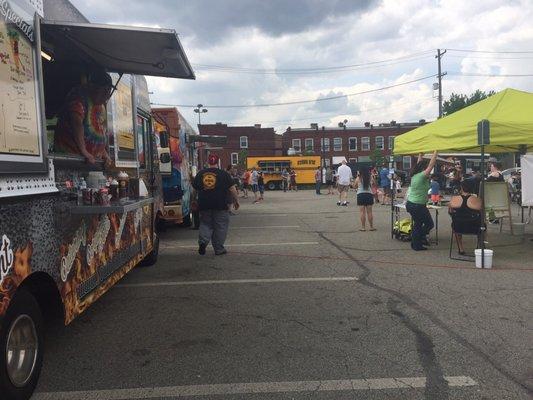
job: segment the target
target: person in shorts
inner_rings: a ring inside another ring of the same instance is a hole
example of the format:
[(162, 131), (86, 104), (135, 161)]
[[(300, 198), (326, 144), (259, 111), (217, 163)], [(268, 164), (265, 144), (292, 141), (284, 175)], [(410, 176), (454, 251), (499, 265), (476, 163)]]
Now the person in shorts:
[(347, 196), (349, 188), (352, 182), (353, 177), (351, 169), (347, 164), (346, 160), (344, 159), (339, 167), (337, 171), (337, 180), (339, 195), (339, 200), (337, 203), (337, 205), (347, 206), (349, 202), (347, 200)]
[(373, 217), (372, 208), (374, 201), (374, 197), (372, 190), (373, 179), (368, 169), (363, 167), (359, 172), (354, 185), (355, 185), (357, 192), (357, 204), (360, 208), (360, 214), (361, 226), (360, 231), (366, 231), (366, 219), (369, 223), (369, 231), (375, 231), (373, 223)]
[(382, 168), (379, 173), (380, 181), (380, 186), (383, 193), (382, 201), (382, 205), (387, 205), (387, 199), (391, 200), (390, 177), (390, 172), (388, 168), (384, 165), (383, 164)]
[(259, 174), (255, 167), (251, 170), (250, 181), (251, 189), (254, 194), (254, 203), (260, 202), (259, 201), (259, 189), (258, 182)]
[(440, 204), (440, 186), (438, 180), (438, 176), (434, 174), (431, 177), (430, 187), (431, 201), (434, 204), (432, 205), (436, 205)]
[(289, 188), (290, 174), (287, 167), (282, 171), (281, 175), (283, 191), (286, 192)]
[(242, 183), (243, 197), (246, 198), (248, 197), (248, 192), (250, 183), (251, 175), (250, 171), (249, 170), (245, 170), (242, 176)]

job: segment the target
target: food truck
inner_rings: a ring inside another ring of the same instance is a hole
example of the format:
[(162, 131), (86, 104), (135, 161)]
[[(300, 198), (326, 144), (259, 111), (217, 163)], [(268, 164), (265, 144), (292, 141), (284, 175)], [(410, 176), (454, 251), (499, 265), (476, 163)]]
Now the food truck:
[[(162, 208), (159, 166), (161, 160), (155, 148), (148, 91), (144, 75), (190, 79), (195, 76), (174, 30), (139, 28), (90, 24), (83, 18), (73, 22), (48, 21), (41, 1), (15, 0), (0, 0), (0, 350), (0, 397), (4, 400), (29, 398), (37, 383), (43, 359), (43, 321), (57, 310), (61, 312), (65, 324), (69, 324), (129, 271), (140, 263), (153, 264), (157, 258), (159, 244), (156, 226)], [(59, 138), (68, 138), (78, 152), (70, 152), (59, 146)], [(101, 151), (98, 158), (90, 151), (97, 146)], [(106, 101), (98, 103), (96, 99), (105, 97)]]
[[(163, 132), (168, 134), (171, 163), (170, 173), (162, 173), (163, 193), (163, 211), (161, 217), (162, 222), (170, 224), (181, 224), (185, 226), (191, 226), (191, 198), (192, 192), (191, 179), (197, 169), (198, 158), (192, 139), (196, 134), (193, 128), (175, 107), (168, 108), (152, 108), (152, 114), (154, 121), (154, 131), (157, 136)], [(157, 146), (161, 147), (160, 139)]]

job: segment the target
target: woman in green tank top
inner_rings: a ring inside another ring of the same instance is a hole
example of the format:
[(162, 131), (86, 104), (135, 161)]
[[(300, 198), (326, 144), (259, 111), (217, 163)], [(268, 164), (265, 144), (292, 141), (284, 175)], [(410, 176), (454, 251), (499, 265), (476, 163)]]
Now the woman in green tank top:
[(433, 221), (427, 207), (428, 192), (430, 187), (429, 177), (435, 165), (438, 151), (434, 151), (431, 160), (424, 159), (422, 152), (419, 156), (417, 163), (413, 168), (411, 174), (411, 181), (408, 198), (406, 205), (406, 209), (411, 215), (413, 223), (411, 247), (414, 251), (427, 250), (424, 244), (428, 244), (426, 237), (434, 226)]

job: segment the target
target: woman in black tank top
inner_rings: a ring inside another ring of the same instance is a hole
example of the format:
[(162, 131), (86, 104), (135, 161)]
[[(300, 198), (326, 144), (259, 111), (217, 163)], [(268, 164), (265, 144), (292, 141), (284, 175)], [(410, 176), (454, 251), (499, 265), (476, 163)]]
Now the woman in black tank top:
[[(459, 254), (465, 254), (462, 239), (462, 234), (467, 234), (478, 235), (481, 230), (481, 200), (472, 195), (472, 182), (469, 180), (464, 180), (461, 184), (461, 194), (458, 196), (453, 196), (450, 202), (450, 206), (449, 211), (452, 218), (452, 227), (458, 246)], [(469, 199), (472, 198), (471, 204), (469, 206)]]

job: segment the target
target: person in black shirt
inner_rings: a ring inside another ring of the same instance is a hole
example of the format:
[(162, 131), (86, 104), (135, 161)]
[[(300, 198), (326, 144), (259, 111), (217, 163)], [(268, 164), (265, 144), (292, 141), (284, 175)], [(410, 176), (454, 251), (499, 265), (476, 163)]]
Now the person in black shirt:
[(204, 255), (208, 244), (211, 241), (216, 255), (227, 254), (224, 244), (226, 237), (229, 224), (228, 193), (232, 196), (234, 209), (239, 209), (238, 195), (232, 177), (225, 171), (218, 168), (219, 158), (216, 154), (211, 154), (208, 159), (209, 167), (199, 171), (193, 181), (192, 185), (198, 194), (198, 205), (200, 216), (199, 241), (199, 254)]
[(490, 172), (488, 175), (486, 179), (487, 182), (503, 182), (504, 180), (503, 174), (501, 173), (500, 168), (500, 164), (497, 162), (491, 162), (490, 167)]

